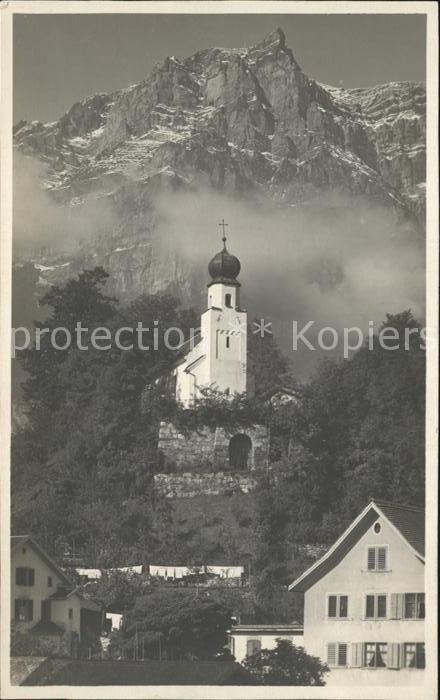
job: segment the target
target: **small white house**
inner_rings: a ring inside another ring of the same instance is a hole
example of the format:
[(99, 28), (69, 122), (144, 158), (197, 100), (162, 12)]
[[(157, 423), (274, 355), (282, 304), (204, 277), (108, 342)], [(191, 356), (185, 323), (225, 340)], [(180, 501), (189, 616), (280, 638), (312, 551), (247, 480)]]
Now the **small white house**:
[(423, 685), (425, 664), (424, 623), (425, 613), (424, 552), (424, 530), (425, 516), (422, 508), (376, 501), (372, 501), (325, 554), (289, 586), (290, 591), (304, 592), (304, 647), (307, 652), (327, 663), (331, 670), (326, 677), (326, 685), (341, 685), (364, 686), (368, 685), (417, 686)]
[(250, 657), (262, 649), (275, 649), (277, 644), (276, 639), (290, 640), (296, 646), (303, 646), (303, 630), (302, 626), (290, 624), (282, 625), (266, 624), (268, 625), (243, 625), (233, 625), (229, 633), (229, 648), (238, 663), (242, 663), (246, 657)]

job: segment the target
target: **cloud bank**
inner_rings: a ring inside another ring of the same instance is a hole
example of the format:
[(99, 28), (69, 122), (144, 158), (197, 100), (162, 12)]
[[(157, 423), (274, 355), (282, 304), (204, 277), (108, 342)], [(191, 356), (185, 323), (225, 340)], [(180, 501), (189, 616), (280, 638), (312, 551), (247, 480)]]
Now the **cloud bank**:
[[(160, 198), (157, 203), (158, 217), (157, 235), (163, 245), (178, 252), (188, 264), (207, 277), (207, 262), (221, 247), (221, 230), (217, 223), (223, 219), (229, 223), (227, 248), (241, 260), (242, 302), (249, 312), (273, 321), (277, 338), (285, 350), (291, 349), (291, 331), (293, 319), (302, 324), (315, 321), (314, 332), (327, 325), (341, 331), (346, 326), (357, 326), (366, 330), (370, 321), (380, 324), (386, 313), (396, 313), (409, 308), (418, 319), (423, 320), (425, 304), (425, 251), (422, 242), (397, 221), (394, 211), (379, 205), (375, 206), (361, 198), (350, 198), (335, 194), (319, 198), (306, 204), (281, 209), (262, 200), (251, 203), (204, 190), (193, 193), (177, 194)], [(300, 358), (293, 358), (301, 374), (308, 371), (317, 361), (310, 350)]]

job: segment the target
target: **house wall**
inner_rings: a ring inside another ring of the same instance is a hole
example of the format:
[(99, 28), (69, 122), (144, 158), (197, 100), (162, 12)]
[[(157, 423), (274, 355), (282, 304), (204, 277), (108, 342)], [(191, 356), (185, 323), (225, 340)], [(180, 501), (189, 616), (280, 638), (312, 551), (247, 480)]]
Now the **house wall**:
[(303, 646), (303, 634), (299, 632), (296, 634), (281, 634), (255, 633), (232, 633), (230, 636), (230, 649), (235, 658), (238, 663), (242, 663), (246, 657), (247, 653), (247, 644), (248, 640), (261, 640), (261, 649), (275, 649), (277, 645), (276, 640), (281, 639), (289, 640), (296, 646)]
[[(351, 642), (384, 642), (389, 643), (424, 642), (424, 620), (389, 619), (374, 621), (365, 619), (365, 595), (370, 593), (387, 594), (387, 615), (390, 615), (390, 593), (418, 593), (424, 591), (424, 565), (408, 545), (386, 520), (378, 518), (382, 528), (380, 533), (376, 535), (372, 525), (347, 554), (344, 559), (305, 593), (304, 618), (304, 645), (307, 652), (327, 661), (327, 642), (348, 643), (348, 664), (351, 664)], [(326, 684), (331, 685), (353, 684), (362, 685), (418, 685), (423, 683), (424, 673), (423, 669), (389, 669), (349, 668), (333, 669), (326, 677)], [(383, 572), (367, 571), (367, 547), (387, 544), (388, 550), (388, 570)], [(327, 619), (327, 598), (329, 594), (348, 594), (348, 620)]]
[[(33, 601), (33, 620), (29, 622), (23, 622), (17, 623), (17, 628), (24, 631), (34, 626), (37, 622), (41, 620), (41, 602), (48, 599), (56, 590), (57, 586), (63, 582), (53, 569), (41, 557), (28, 541), (22, 545), (19, 545), (11, 554), (11, 619), (14, 620), (15, 604), (15, 599), (29, 599)], [(21, 567), (33, 568), (35, 572), (34, 582), (33, 586), (20, 586), (15, 583), (16, 579), (16, 568)], [(52, 576), (52, 586), (48, 586), (48, 577)]]
[[(81, 611), (81, 600), (77, 595), (73, 595), (63, 600), (51, 600), (51, 620), (67, 632), (70, 633), (74, 632), (80, 635)], [(69, 619), (68, 609), (72, 609), (73, 613), (72, 619)]]

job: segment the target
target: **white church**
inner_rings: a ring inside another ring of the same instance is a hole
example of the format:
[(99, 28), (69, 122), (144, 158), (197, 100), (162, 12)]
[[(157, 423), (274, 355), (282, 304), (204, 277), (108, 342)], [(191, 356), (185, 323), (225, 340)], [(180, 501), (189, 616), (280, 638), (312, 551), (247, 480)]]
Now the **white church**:
[[(181, 355), (166, 377), (166, 390), (187, 409), (193, 408), (197, 398), (202, 397), (204, 388), (211, 388), (232, 397), (237, 394), (249, 396), (253, 393), (247, 357), (247, 312), (240, 307), (240, 283), (237, 279), (241, 269), (240, 261), (226, 249), (225, 224), (222, 220), (223, 234), (223, 249), (213, 257), (208, 266), (209, 275), (207, 308), (201, 316), (200, 335), (180, 347)], [(267, 469), (269, 453), (269, 434), (266, 426), (254, 425), (227, 430), (223, 427), (202, 426), (190, 434), (181, 434), (176, 426), (163, 420), (160, 425), (158, 445), (159, 461), (155, 482), (157, 486), (167, 490), (166, 494), (193, 495), (201, 492), (221, 494), (236, 491), (249, 492), (255, 483), (248, 473)], [(189, 350), (185, 353), (185, 346), (189, 344)]]
[(239, 259), (227, 251), (224, 230), (226, 224), (222, 220), (223, 234), (223, 249), (213, 257), (208, 266), (208, 270), (211, 280), (208, 285), (208, 303), (206, 311), (201, 316), (200, 336), (188, 354), (179, 360), (172, 372), (173, 380), (172, 385), (176, 398), (186, 407), (192, 406), (195, 398), (199, 396), (201, 387), (210, 387), (230, 395), (249, 393), (247, 365), (247, 312), (240, 308), (240, 284), (237, 280), (241, 267)]

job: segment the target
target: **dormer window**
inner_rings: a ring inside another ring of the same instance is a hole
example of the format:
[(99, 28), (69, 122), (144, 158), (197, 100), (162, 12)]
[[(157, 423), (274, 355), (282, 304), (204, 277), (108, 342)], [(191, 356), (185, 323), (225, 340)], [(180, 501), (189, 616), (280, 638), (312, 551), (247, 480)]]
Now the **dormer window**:
[(232, 298), (230, 293), (227, 293), (225, 296), (225, 306), (229, 308), (231, 308), (232, 304), (231, 303), (231, 298)]

